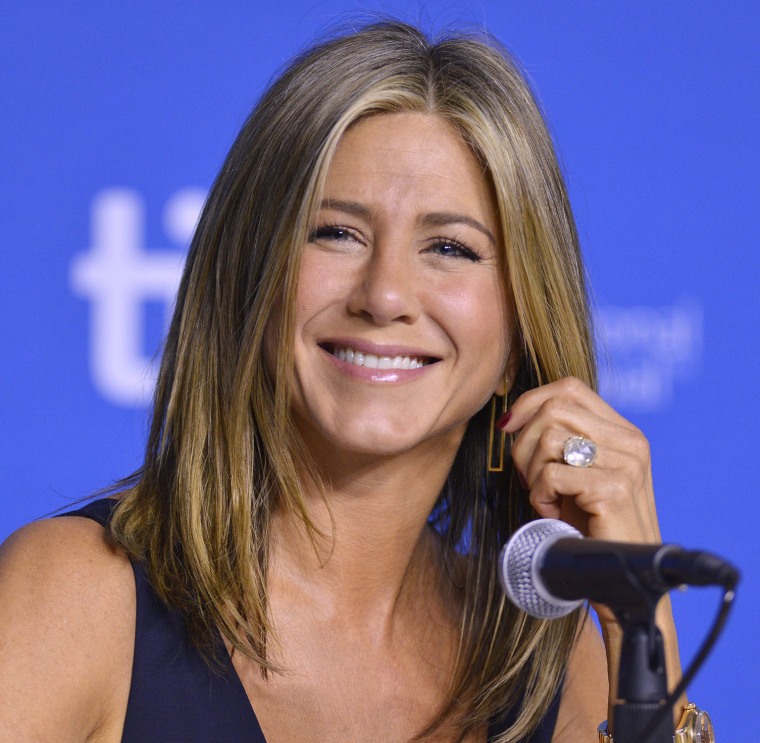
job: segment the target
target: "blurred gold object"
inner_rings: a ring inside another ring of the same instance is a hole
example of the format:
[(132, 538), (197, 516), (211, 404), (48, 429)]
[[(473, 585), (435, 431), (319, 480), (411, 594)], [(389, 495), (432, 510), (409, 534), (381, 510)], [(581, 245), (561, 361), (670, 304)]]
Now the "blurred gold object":
[(698, 709), (694, 703), (685, 705), (681, 719), (675, 731), (674, 738), (675, 743), (714, 743), (715, 739), (713, 727), (708, 714), (703, 710)]
[[(715, 743), (715, 739), (713, 727), (708, 713), (696, 707), (692, 702), (684, 706), (681, 718), (676, 728), (673, 739), (674, 743)], [(607, 732), (607, 721), (603, 721), (598, 728), (598, 743), (614, 743), (613, 736)]]

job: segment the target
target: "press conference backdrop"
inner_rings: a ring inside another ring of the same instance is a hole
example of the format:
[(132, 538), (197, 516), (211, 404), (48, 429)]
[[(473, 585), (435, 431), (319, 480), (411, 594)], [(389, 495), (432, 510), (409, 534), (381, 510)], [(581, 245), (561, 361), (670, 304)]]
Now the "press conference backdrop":
[[(3, 9), (0, 36), (0, 100), (2, 397), (0, 537), (132, 471), (140, 461), (157, 350), (169, 315), (187, 244), (207, 190), (240, 125), (268, 80), (293, 54), (332, 25), (357, 17), (357, 11), (394, 14), (436, 30), (451, 23), (484, 25), (515, 51), (539, 93), (561, 153), (589, 267), (602, 343), (603, 394), (649, 436), (664, 539), (712, 550), (737, 562), (744, 574), (737, 607), (724, 637), (690, 691), (713, 715), (723, 740), (738, 739), (739, 731), (757, 730), (760, 503), (758, 399), (760, 302), (758, 293), (760, 13), (753, 2), (512, 2), (505, 0), (442, 2), (372, 2), (362, 7), (340, 0), (233, 2), (110, 2), (46, 3), (28, 0)], [(712, 618), (719, 597), (711, 588), (674, 596), (684, 661), (689, 661)]]

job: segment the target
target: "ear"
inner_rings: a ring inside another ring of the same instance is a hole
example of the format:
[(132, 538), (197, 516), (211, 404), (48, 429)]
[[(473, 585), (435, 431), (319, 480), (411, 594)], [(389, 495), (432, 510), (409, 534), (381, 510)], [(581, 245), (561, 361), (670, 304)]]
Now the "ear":
[(496, 395), (503, 397), (508, 394), (515, 382), (515, 377), (521, 361), (522, 355), (518, 343), (513, 342), (511, 346), (510, 351), (504, 371), (500, 382), (495, 391)]

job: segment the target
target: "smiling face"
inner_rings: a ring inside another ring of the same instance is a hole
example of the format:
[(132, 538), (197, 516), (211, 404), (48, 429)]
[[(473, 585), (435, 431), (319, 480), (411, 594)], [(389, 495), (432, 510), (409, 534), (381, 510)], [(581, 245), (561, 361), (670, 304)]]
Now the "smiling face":
[(487, 402), (505, 374), (513, 330), (502, 275), (497, 214), (488, 179), (479, 163), (451, 125), (434, 115), (405, 113), (375, 115), (352, 126), (341, 140), (329, 170), (320, 209), (301, 259), (295, 313), (292, 411), (305, 443), (323, 461), (327, 452), (388, 455), (398, 454), (445, 439), (457, 446), (469, 419)]

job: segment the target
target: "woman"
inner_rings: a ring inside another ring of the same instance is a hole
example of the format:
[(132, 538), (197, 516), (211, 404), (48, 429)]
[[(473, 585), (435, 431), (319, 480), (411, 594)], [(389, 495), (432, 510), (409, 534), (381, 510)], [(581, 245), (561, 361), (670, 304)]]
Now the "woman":
[[(502, 49), (467, 35), (430, 44), (415, 28), (389, 21), (325, 43), (297, 59), (265, 94), (238, 137), (209, 196), (188, 259), (163, 359), (144, 466), (105, 499), (71, 517), (43, 521), (20, 530), (4, 547), (0, 588), (2, 634), (0, 740), (115, 741), (152, 740), (383, 741), (591, 741), (607, 709), (608, 675), (614, 686), (619, 630), (610, 611), (597, 607), (607, 649), (581, 611), (554, 622), (531, 619), (504, 601), (494, 570), (499, 549), (515, 529), (536, 515), (563, 518), (595, 538), (650, 542), (659, 540), (646, 440), (596, 395), (590, 324), (576, 230), (550, 138), (526, 83)], [(591, 467), (577, 470), (562, 461), (563, 442), (578, 433), (596, 442), (599, 454)], [(672, 678), (679, 672), (675, 633), (667, 604), (660, 615)]]

